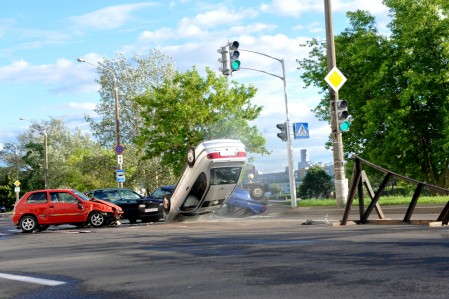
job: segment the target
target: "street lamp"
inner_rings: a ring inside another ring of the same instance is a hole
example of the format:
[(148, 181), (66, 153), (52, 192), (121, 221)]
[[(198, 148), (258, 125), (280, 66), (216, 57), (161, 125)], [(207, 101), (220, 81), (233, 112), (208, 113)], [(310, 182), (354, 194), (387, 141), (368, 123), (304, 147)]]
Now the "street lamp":
[(290, 133), (291, 132), (289, 116), (288, 109), (288, 105), (286, 87), (286, 79), (285, 70), (284, 59), (280, 59), (260, 52), (244, 49), (239, 50), (253, 53), (267, 57), (277, 61), (281, 63), (282, 67), (282, 76), (277, 75), (266, 71), (252, 68), (240, 67), (240, 63), (238, 66), (239, 69), (246, 69), (261, 72), (278, 78), (282, 80), (283, 82), (284, 95), (286, 120), (285, 123), (285, 131), (287, 144), (288, 166), (288, 171), (290, 188), (291, 198), (291, 207), (297, 207), (296, 192), (296, 185), (294, 173), (293, 152)]
[(48, 170), (48, 141), (47, 128), (38, 124), (34, 121), (23, 118), (18, 118), (21, 120), (25, 120), (33, 124), (34, 128), (41, 133), (44, 137), (44, 156), (45, 154), (44, 167), (45, 175), (44, 179), (45, 189), (49, 189)]
[[(116, 133), (116, 146), (120, 145), (120, 124), (119, 111), (118, 92), (117, 79), (113, 70), (98, 63), (91, 63), (81, 58), (77, 58), (78, 63), (79, 62), (83, 62), (96, 67), (102, 68), (108, 71), (112, 74), (114, 81), (114, 87), (115, 109), (115, 113)], [(118, 163), (118, 165), (117, 169), (122, 170), (122, 163)], [(123, 183), (119, 182), (119, 188), (123, 187)]]
[[(15, 151), (15, 167), (16, 177), (16, 181), (19, 181), (19, 177), (18, 172), (19, 174), (18, 167), (18, 161), (17, 156), (18, 151), (17, 147), (14, 143), (8, 142), (1, 140), (0, 141), (6, 144), (12, 145), (14, 147)], [(19, 192), (16, 191), (16, 203), (19, 199)]]

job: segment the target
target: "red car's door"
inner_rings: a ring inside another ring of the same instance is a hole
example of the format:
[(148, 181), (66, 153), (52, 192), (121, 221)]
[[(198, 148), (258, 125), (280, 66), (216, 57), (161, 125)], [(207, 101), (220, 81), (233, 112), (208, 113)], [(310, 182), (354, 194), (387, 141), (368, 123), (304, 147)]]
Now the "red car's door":
[(71, 193), (59, 191), (50, 192), (50, 200), (48, 212), (48, 217), (50, 222), (56, 224), (83, 222), (87, 221), (87, 216), (85, 213), (84, 209), (81, 209), (78, 203), (78, 199), (73, 195)]

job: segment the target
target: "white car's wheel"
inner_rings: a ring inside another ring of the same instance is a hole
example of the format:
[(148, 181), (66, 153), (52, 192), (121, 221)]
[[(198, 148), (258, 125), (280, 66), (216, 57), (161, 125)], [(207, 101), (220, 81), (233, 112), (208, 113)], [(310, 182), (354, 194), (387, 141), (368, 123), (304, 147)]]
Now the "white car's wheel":
[(189, 148), (187, 155), (188, 166), (189, 165), (191, 168), (195, 163), (195, 158), (196, 160), (195, 154), (195, 150), (192, 146), (192, 148)]
[(164, 212), (168, 214), (170, 210), (171, 206), (170, 196), (169, 195), (165, 195), (163, 199), (163, 208)]

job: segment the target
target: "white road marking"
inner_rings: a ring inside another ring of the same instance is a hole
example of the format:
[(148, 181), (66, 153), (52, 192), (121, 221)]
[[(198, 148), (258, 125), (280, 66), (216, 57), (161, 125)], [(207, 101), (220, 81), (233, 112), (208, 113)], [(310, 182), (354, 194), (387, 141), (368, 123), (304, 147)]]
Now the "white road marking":
[(21, 281), (25, 282), (38, 284), (50, 286), (55, 286), (63, 284), (67, 283), (66, 282), (53, 280), (44, 279), (26, 276), (8, 274), (4, 273), (0, 273), (0, 278), (2, 278), (12, 280)]

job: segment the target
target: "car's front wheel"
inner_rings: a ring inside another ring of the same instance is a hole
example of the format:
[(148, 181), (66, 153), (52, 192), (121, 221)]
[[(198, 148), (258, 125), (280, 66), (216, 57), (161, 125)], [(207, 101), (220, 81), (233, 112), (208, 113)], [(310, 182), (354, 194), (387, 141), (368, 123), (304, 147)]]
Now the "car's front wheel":
[(32, 232), (37, 229), (38, 224), (37, 220), (34, 216), (28, 215), (27, 215), (23, 217), (20, 222), (20, 228), (21, 228), (23, 232), (28, 233)]
[(93, 227), (100, 227), (104, 225), (105, 223), (105, 218), (103, 214), (97, 211), (93, 211), (89, 216), (89, 222), (92, 226)]
[(188, 149), (187, 158), (188, 164), (191, 168), (195, 163), (195, 158), (196, 160), (195, 153), (195, 149), (192, 147)]
[(258, 184), (254, 184), (250, 186), (250, 195), (252, 199), (259, 200), (263, 198), (264, 194), (264, 190), (262, 186)]

